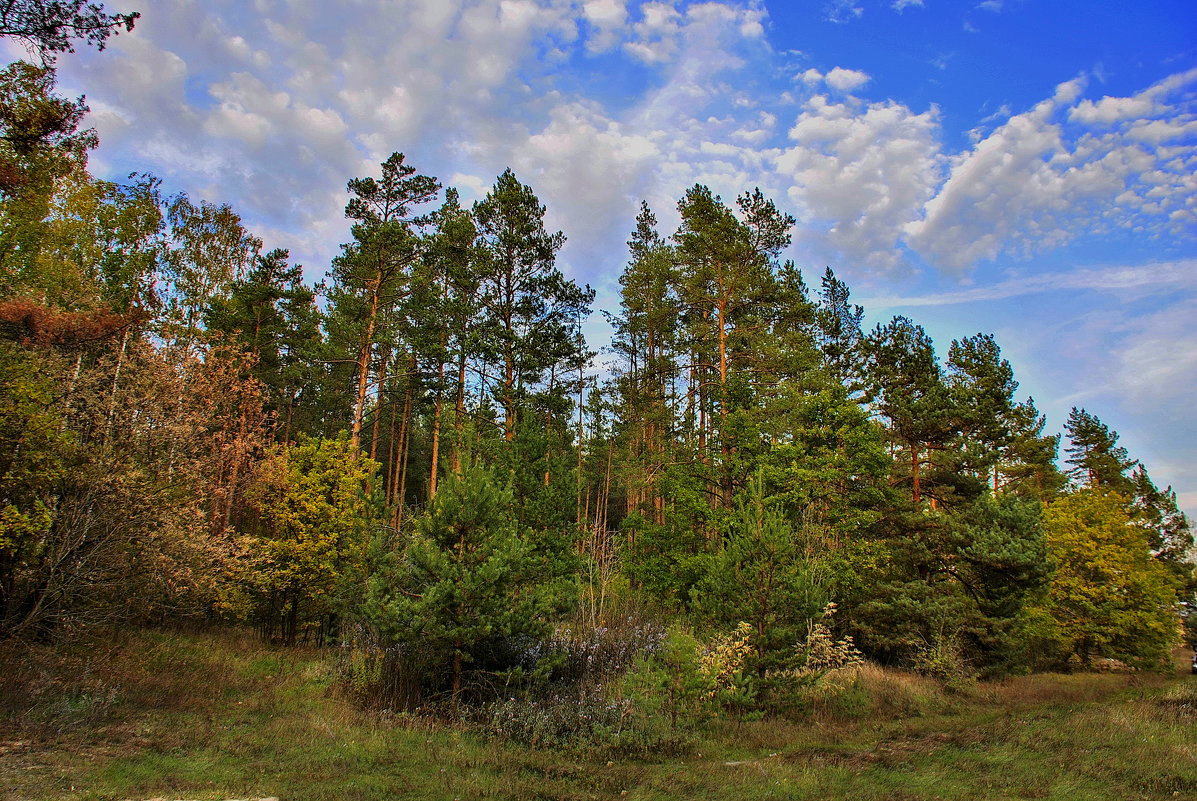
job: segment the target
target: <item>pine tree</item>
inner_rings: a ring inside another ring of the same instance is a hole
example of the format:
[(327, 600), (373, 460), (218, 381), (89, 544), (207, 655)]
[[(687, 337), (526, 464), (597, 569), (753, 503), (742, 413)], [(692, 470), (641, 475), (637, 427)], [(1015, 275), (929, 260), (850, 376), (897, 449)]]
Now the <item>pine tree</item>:
[(837, 278), (831, 268), (827, 267), (822, 277), (816, 319), (819, 345), (831, 374), (846, 387), (853, 396), (862, 390), (861, 384), (863, 363), (862, 343), (863, 337), (861, 326), (864, 314), (863, 306), (850, 303), (850, 291), (847, 284)]
[(895, 443), (906, 447), (913, 503), (919, 504), (924, 496), (923, 469), (932, 453), (946, 448), (957, 434), (957, 423), (951, 395), (946, 385), (930, 339), (922, 328), (900, 315), (884, 326), (878, 325), (866, 340), (868, 392), (871, 404), (886, 419)]
[(353, 241), (343, 246), (343, 252), (334, 262), (331, 273), (333, 285), (329, 293), (330, 319), (355, 366), (351, 442), (360, 448), (368, 397), (385, 381), (385, 374), (373, 383), (370, 376), (386, 369), (389, 346), (383, 345), (392, 338), (397, 306), (411, 294), (410, 272), (421, 255), (424, 244), (419, 234), (425, 220), (416, 211), (436, 197), (441, 185), (433, 178), (417, 173), (415, 168), (405, 163), (403, 153), (393, 153), (382, 165), (380, 178), (353, 178), (346, 187), (351, 196), (344, 214), (354, 222), (351, 231)]
[(1013, 376), (1013, 369), (1008, 361), (1001, 357), (1001, 351), (992, 335), (979, 334), (975, 336), (953, 341), (948, 354), (947, 381), (962, 430), (964, 451), (962, 468), (967, 469), (983, 479), (990, 475), (992, 491), (996, 494), (1000, 486), (999, 466), (1003, 455), (1014, 439), (1013, 427), (1016, 405), (1013, 397), (1019, 385)]
[[(733, 456), (740, 442), (731, 416), (743, 403), (739, 389), (749, 381), (740, 368), (753, 349), (748, 342), (766, 328), (775, 286), (776, 255), (789, 244), (794, 218), (782, 213), (758, 189), (737, 199), (738, 216), (704, 185), (693, 186), (678, 205), (682, 223), (674, 236), (681, 268), (679, 293), (692, 354), (698, 406), (699, 451), (706, 464), (707, 430), (713, 428), (719, 451), (713, 497), (715, 508), (730, 508), (734, 485), (745, 478), (735, 470)], [(708, 409), (718, 410), (718, 424), (708, 415)]]
[[(425, 515), (417, 521), (415, 536), (403, 552), (383, 564), (368, 581), (365, 615), (390, 642), (429, 653), (430, 674), (422, 678), (431, 689), (449, 688), (453, 702), (459, 702), (471, 664), (482, 658), (485, 647), (520, 637), (541, 637), (549, 631), (549, 616), (558, 611), (565, 596), (561, 576), (553, 571), (553, 564), (534, 558), (535, 549), (530, 533), (516, 524), (512, 489), (499, 486), (486, 468), (466, 466), (460, 476), (448, 474)], [(512, 668), (509, 664), (489, 667)]]
[(481, 301), (486, 310), (486, 337), (491, 340), (501, 373), (494, 392), (503, 412), (503, 439), (512, 442), (517, 432), (520, 407), (529, 390), (544, 379), (546, 370), (575, 363), (578, 338), (575, 333), (580, 319), (587, 314), (595, 293), (566, 279), (555, 265), (556, 254), (565, 240), (560, 232), (550, 234), (544, 227), (545, 210), (530, 187), (520, 183), (510, 168), (498, 177), (491, 191), (473, 207), (481, 245)]
[(1090, 488), (1107, 488), (1127, 495), (1133, 489), (1125, 472), (1137, 464), (1137, 460), (1130, 460), (1127, 449), (1117, 444), (1119, 435), (1084, 409), (1073, 407), (1064, 428), (1072, 445), (1065, 450), (1070, 455), (1066, 462), (1073, 466), (1068, 475)]

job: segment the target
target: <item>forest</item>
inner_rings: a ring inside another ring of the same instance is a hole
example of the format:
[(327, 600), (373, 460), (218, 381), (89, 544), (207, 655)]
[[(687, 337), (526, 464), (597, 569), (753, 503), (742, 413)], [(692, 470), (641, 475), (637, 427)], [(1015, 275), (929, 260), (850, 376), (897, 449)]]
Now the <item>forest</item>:
[(994, 336), (979, 332), (938, 350), (921, 326), (903, 316), (864, 331), (864, 312), (832, 269), (810, 273), (783, 259), (796, 220), (751, 186), (732, 201), (696, 184), (677, 200), (678, 230), (664, 232), (646, 204), (628, 235), (610, 343), (588, 342), (581, 331), (596, 294), (566, 277), (555, 261), (566, 234), (548, 229), (536, 191), (508, 168), (475, 204), (420, 170), (418, 154), (393, 153), (370, 176), (345, 176), (349, 238), (315, 286), (281, 248), (268, 251), (231, 206), (189, 198), (148, 173), (109, 182), (89, 173), (88, 156), (98, 143), (83, 102), (57, 93), (53, 57), (133, 26), (135, 18), (66, 2), (75, 17), (39, 27), (4, 17), (0, 32), (32, 44), (42, 63), (16, 61), (0, 72), (0, 641), (34, 646), (75, 641), (114, 630), (245, 627), (279, 648), (322, 647), (338, 653), (338, 686), (360, 705), (473, 721), (512, 739), (546, 743), (674, 731), (704, 717), (787, 714), (834, 673), (866, 662), (914, 671), (958, 687), (983, 679), (1120, 662), (1138, 670), (1168, 667), (1197, 594), (1191, 526), (1170, 487), (1161, 489), (1097, 414), (1075, 407), (1058, 435), (1019, 385)]

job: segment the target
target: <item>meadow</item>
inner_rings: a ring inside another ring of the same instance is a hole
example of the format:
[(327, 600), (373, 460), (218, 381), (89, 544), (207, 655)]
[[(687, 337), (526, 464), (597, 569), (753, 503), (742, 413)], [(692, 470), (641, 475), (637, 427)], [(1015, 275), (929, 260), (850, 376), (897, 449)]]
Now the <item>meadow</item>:
[(425, 717), (361, 711), (339, 690), (335, 650), (270, 647), (245, 632), (133, 633), (68, 649), (0, 653), (0, 669), (8, 678), (0, 692), (0, 797), (7, 799), (218, 799), (274, 796), (285, 801), (332, 799), (737, 799), (829, 799), (912, 801), (919, 799), (1164, 799), (1197, 797), (1197, 681), (1178, 650), (1174, 673), (1041, 674), (946, 689), (931, 678), (865, 665), (838, 691), (788, 719), (716, 719), (695, 727), (667, 753), (630, 755), (594, 745), (567, 749), (519, 745), (464, 724), (452, 725)]

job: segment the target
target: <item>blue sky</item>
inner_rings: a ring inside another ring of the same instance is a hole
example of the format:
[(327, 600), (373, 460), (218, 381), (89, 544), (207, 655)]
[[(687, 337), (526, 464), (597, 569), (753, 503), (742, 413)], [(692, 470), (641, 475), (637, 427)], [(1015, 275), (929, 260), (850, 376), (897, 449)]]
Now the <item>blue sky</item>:
[(952, 338), (992, 331), (1056, 432), (1073, 404), (1083, 406), (1112, 426), (1160, 484), (1173, 484), (1190, 514), (1197, 510), (1197, 430), (1191, 411), (1197, 388), (1197, 9), (1188, 2), (868, 0), (815, 2), (570, 0), (156, 0), (106, 5), (145, 14), (133, 33), (115, 38), (107, 51), (64, 57), (59, 68), (65, 90), (86, 93), (101, 140), (92, 168), (109, 178), (146, 170), (164, 178), (167, 189), (233, 204), (269, 245), (287, 247), (316, 279), (346, 236), (344, 182), (371, 173), (392, 150), (473, 200), (509, 165), (549, 206), (549, 222), (570, 237), (560, 259), (566, 273), (597, 288), (600, 306), (612, 307), (637, 204), (645, 198), (669, 230), (677, 197), (698, 181), (728, 198), (757, 185), (799, 220), (790, 256), (815, 280), (826, 264), (849, 282), (874, 323), (902, 313), (925, 325), (944, 354)]

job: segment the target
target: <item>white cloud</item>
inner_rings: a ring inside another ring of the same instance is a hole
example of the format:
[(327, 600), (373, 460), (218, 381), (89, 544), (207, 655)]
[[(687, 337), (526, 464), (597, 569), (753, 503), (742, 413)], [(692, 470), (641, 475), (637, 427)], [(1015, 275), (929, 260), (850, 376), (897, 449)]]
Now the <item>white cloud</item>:
[(849, 92), (862, 86), (871, 79), (865, 72), (835, 67), (826, 75), (826, 82), (832, 88), (841, 92)]
[(861, 17), (864, 11), (863, 7), (855, 4), (854, 0), (830, 0), (824, 9), (825, 20), (838, 24), (845, 24)]
[(832, 102), (819, 94), (809, 100), (788, 134), (794, 144), (778, 156), (775, 166), (789, 182), (788, 197), (797, 209), (804, 236), (810, 238), (809, 226), (822, 230), (827, 243), (855, 262), (878, 268), (896, 268), (902, 260), (898, 245), (903, 226), (915, 219), (921, 205), (930, 199), (940, 178), (937, 111), (932, 109), (919, 115), (897, 103)]
[(992, 284), (919, 296), (878, 296), (863, 298), (857, 301), (871, 308), (928, 307), (975, 303), (986, 303), (1037, 294), (1061, 291), (1105, 291), (1138, 297), (1145, 293), (1185, 290), (1197, 292), (1197, 259), (1112, 267), (1079, 269), (1066, 272), (1024, 274)]
[(582, 6), (583, 16), (594, 30), (586, 45), (588, 52), (594, 53), (607, 51), (617, 44), (621, 30), (627, 19), (625, 0), (584, 0)]
[[(936, 196), (926, 203), (924, 216), (906, 226), (907, 242), (924, 257), (943, 269), (965, 273), (978, 263), (1005, 254), (1024, 256), (1061, 246), (1082, 233), (1101, 233), (1120, 229), (1149, 231), (1169, 228), (1181, 232), (1188, 223), (1194, 190), (1192, 162), (1197, 156), (1197, 148), (1191, 141), (1178, 143), (1174, 152), (1149, 146), (1183, 137), (1194, 114), (1170, 101), (1169, 94), (1197, 78), (1197, 71), (1165, 80), (1135, 98), (1105, 98), (1099, 105), (1078, 99), (1084, 84), (1079, 79), (1059, 84), (1052, 98), (1021, 114), (1014, 115), (967, 151), (953, 158), (950, 175)], [(1131, 116), (1146, 109), (1171, 116), (1166, 122)], [(1065, 120), (1099, 126), (1098, 130), (1066, 130)], [(1125, 124), (1114, 131), (1099, 129), (1119, 119)]]
[[(1128, 98), (1082, 99), (1083, 81), (1067, 81), (1034, 109), (1012, 115), (1007, 107), (980, 122), (973, 147), (954, 155), (944, 151), (937, 108), (915, 109), (894, 101), (865, 102), (853, 97), (871, 78), (850, 65), (801, 71), (787, 93), (768, 83), (794, 54), (774, 54), (764, 38), (764, 6), (743, 0), (686, 4), (616, 0), (365, 0), (346, 6), (303, 0), (262, 5), (233, 4), (218, 13), (190, 0), (162, 0), (160, 8), (102, 54), (64, 63), (63, 84), (87, 89), (103, 144), (96, 161), (114, 170), (150, 169), (189, 189), (233, 202), (252, 221), (280, 230), (342, 225), (343, 183), (354, 175), (371, 174), (392, 150), (402, 150), (419, 170), (487, 179), (512, 163), (543, 191), (549, 209), (561, 208), (576, 242), (621, 241), (638, 197), (649, 197), (663, 217), (686, 186), (704, 180), (728, 198), (755, 185), (790, 203), (803, 222), (797, 235), (804, 253), (889, 270), (903, 268), (911, 252), (950, 272), (965, 273), (980, 261), (1050, 249), (1080, 234), (1134, 229), (1182, 234), (1197, 224), (1196, 114), (1181, 90), (1197, 79), (1197, 71), (1179, 74)], [(581, 57), (599, 52), (634, 62), (650, 76), (645, 89), (622, 107), (595, 102), (554, 70), (594, 63)], [(846, 20), (864, 12), (850, 2), (835, 2), (830, 9)]]
[(1130, 404), (1142, 409), (1155, 409), (1173, 407), (1191, 409), (1192, 399), (1197, 393), (1197, 329), (1193, 324), (1197, 317), (1197, 297), (1191, 297), (1183, 301), (1154, 312), (1135, 322), (1132, 330), (1122, 341), (1113, 356), (1120, 374), (1114, 388)]
[(900, 12), (909, 7), (915, 7), (922, 8), (924, 5), (924, 0), (894, 0), (891, 5), (894, 10)]

